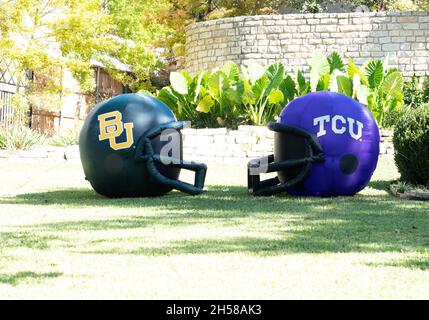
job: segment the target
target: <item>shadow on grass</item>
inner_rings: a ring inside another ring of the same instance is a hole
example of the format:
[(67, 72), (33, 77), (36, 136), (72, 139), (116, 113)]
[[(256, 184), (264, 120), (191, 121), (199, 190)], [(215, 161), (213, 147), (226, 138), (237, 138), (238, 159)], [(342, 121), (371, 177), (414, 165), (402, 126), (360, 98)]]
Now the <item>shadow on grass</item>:
[(376, 180), (369, 182), (368, 187), (372, 188), (377, 190), (384, 191), (388, 192), (389, 191), (390, 181), (382, 180)]
[(380, 267), (397, 267), (413, 269), (418, 269), (424, 271), (425, 271), (429, 270), (429, 258), (409, 258), (411, 259), (391, 260), (386, 262), (380, 263), (368, 263), (367, 265), (371, 266)]
[(16, 286), (22, 282), (27, 281), (37, 281), (44, 280), (48, 278), (55, 278), (63, 275), (63, 273), (61, 272), (52, 272), (40, 273), (28, 271), (21, 271), (23, 272), (10, 273), (6, 273), (0, 274), (0, 283), (9, 285)]
[(0, 248), (13, 247), (24, 247), (26, 248), (43, 250), (49, 248), (49, 243), (54, 240), (61, 240), (61, 238), (57, 236), (50, 236), (28, 232), (21, 232), (0, 232)]
[[(115, 210), (123, 209), (126, 215), (114, 218), (90, 219), (39, 224), (21, 227), (24, 231), (1, 236), (7, 238), (6, 245), (11, 246), (17, 245), (31, 247), (39, 237), (39, 249), (47, 249), (54, 241), (61, 240), (67, 248), (80, 253), (154, 255), (224, 253), (241, 252), (257, 255), (278, 255), (290, 253), (361, 252), (424, 252), (429, 245), (429, 230), (428, 207), (425, 203), (401, 200), (388, 195), (357, 195), (353, 197), (323, 198), (302, 198), (283, 195), (275, 197), (250, 197), (244, 187), (229, 186), (229, 192), (222, 192), (224, 186), (211, 186), (208, 193), (194, 197), (173, 192), (163, 197), (154, 198), (108, 199), (100, 196), (88, 189), (72, 189), (19, 195), (15, 197), (0, 199), (0, 204), (54, 205), (69, 208), (109, 207)], [(223, 235), (218, 238), (192, 238), (188, 240), (172, 240), (160, 246), (150, 246), (143, 237), (127, 238), (125, 232), (130, 229), (163, 228), (162, 232), (170, 232), (175, 235), (186, 232), (181, 227), (189, 227), (193, 225), (211, 230), (235, 227), (243, 236)], [(123, 230), (126, 238), (111, 238), (104, 233), (95, 240), (75, 243), (76, 231), (108, 231), (111, 230)], [(369, 187), (381, 190), (387, 190), (389, 181), (373, 181)], [(47, 238), (46, 233), (57, 235)], [(131, 241), (132, 249), (128, 248)]]

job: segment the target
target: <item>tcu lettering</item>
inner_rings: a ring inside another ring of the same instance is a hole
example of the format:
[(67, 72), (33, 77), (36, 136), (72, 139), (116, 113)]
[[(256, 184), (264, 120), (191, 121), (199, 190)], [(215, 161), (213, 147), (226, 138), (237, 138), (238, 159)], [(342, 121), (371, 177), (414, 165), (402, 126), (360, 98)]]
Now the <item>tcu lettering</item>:
[[(99, 141), (108, 139), (110, 146), (113, 150), (117, 150), (129, 148), (133, 143), (133, 136), (132, 131), (134, 124), (131, 122), (123, 124), (122, 119), (122, 114), (118, 111), (113, 111), (111, 112), (105, 113), (98, 116), (100, 132), (99, 137)], [(126, 141), (122, 142), (117, 142), (116, 139), (118, 137), (123, 133), (125, 127), (126, 134)]]
[(347, 121), (342, 115), (336, 115), (331, 117), (329, 114), (324, 116), (318, 117), (313, 119), (313, 126), (319, 126), (319, 129), (317, 133), (317, 137), (324, 136), (326, 133), (326, 129), (325, 124), (331, 122), (331, 130), (336, 134), (343, 134), (348, 130), (349, 135), (356, 140), (358, 140), (362, 137), (362, 133), (363, 125), (361, 122), (347, 116)]

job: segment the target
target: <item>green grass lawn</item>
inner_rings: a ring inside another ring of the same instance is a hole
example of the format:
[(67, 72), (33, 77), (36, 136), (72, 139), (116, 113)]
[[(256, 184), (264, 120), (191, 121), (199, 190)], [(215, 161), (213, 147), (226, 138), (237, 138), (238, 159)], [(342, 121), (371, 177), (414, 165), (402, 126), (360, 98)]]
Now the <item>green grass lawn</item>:
[(298, 198), (285, 195), (275, 197), (257, 198), (247, 195), (245, 165), (209, 165), (207, 184), (209, 192), (193, 197), (175, 191), (158, 198), (124, 199), (107, 199), (96, 194), (85, 180), (79, 162), (4, 160), (0, 162), (0, 298), (99, 298), (186, 299), (359, 298), (429, 298), (429, 203), (396, 199), (387, 193), (389, 181), (398, 177), (393, 160), (382, 158), (370, 186), (354, 197), (327, 198)]

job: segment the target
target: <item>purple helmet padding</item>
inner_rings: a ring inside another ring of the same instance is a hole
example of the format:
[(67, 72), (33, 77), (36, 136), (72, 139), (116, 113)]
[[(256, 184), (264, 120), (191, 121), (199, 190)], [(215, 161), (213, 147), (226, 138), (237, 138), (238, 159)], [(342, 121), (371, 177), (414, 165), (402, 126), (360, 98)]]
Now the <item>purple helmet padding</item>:
[[(311, 133), (318, 137), (325, 156), (325, 161), (321, 163), (314, 163), (311, 172), (305, 181), (303, 189), (291, 188), (288, 192), (295, 195), (326, 196), (352, 195), (363, 189), (369, 182), (378, 162), (380, 138), (378, 127), (368, 108), (348, 96), (331, 92), (320, 91), (311, 93), (293, 100), (282, 110), (278, 122), (287, 125), (293, 125)], [(344, 173), (340, 168), (340, 161), (344, 155), (353, 155), (358, 161), (357, 167), (353, 173)]]

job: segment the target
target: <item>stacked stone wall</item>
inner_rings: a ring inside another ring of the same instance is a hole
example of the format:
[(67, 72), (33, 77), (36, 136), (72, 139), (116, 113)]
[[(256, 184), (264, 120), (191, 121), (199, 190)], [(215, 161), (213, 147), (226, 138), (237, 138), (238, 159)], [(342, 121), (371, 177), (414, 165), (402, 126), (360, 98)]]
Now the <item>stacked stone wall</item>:
[(407, 78), (415, 74), (419, 76), (429, 75), (429, 12), (409, 12), (344, 13), (298, 14), (249, 16), (228, 18), (192, 24), (186, 28), (186, 46), (185, 67), (192, 74), (219, 66), (229, 60), (242, 64), (254, 59), (265, 66), (279, 60), (284, 63), (288, 72), (292, 72), (297, 68), (307, 72), (309, 58), (316, 49), (326, 53), (338, 51), (344, 59), (353, 58), (359, 65), (368, 59), (382, 58), (389, 54), (390, 66), (398, 68)]

